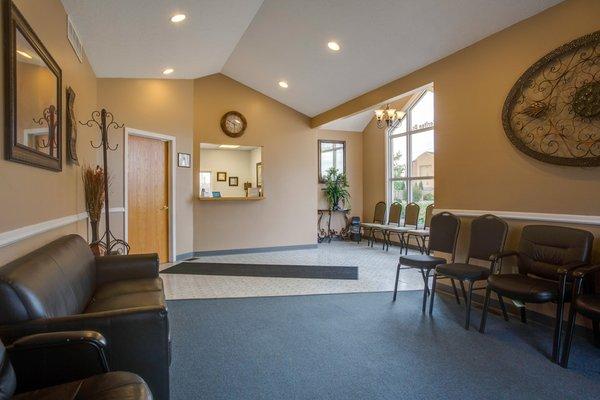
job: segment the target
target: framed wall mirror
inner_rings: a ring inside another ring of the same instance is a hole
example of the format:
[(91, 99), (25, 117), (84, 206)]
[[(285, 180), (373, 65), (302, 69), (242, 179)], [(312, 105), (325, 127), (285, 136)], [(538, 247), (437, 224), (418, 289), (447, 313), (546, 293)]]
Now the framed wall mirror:
[(345, 141), (325, 140), (318, 140), (318, 179), (320, 183), (324, 183), (328, 170), (335, 167), (339, 173), (346, 173), (346, 154)]
[(11, 1), (5, 1), (3, 13), (4, 17), (5, 56), (5, 155), (8, 160), (56, 171), (62, 171), (62, 106), (62, 76), (61, 69), (16, 7)]

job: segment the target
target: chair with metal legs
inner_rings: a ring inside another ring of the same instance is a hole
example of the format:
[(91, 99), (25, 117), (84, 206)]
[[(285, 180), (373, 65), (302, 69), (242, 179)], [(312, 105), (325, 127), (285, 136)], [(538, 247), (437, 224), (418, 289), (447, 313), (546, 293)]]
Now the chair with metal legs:
[(552, 362), (559, 362), (562, 332), (564, 303), (570, 300), (570, 294), (566, 289), (570, 281), (570, 273), (576, 268), (589, 265), (594, 236), (588, 231), (560, 226), (530, 225), (523, 228), (518, 251), (503, 252), (492, 260), (496, 261), (514, 255), (517, 259), (518, 273), (507, 274), (503, 273), (497, 274), (493, 271), (488, 280), (480, 326), (480, 332), (484, 334), (491, 292), (517, 301), (521, 305), (521, 321), (526, 322), (525, 303), (556, 303), (556, 312), (552, 351)]
[(600, 272), (600, 265), (595, 265), (576, 269), (573, 273), (574, 280), (571, 305), (569, 312), (569, 317), (567, 326), (563, 352), (560, 364), (563, 368), (567, 368), (574, 334), (575, 324), (576, 318), (578, 314), (592, 320), (594, 343), (596, 347), (600, 347), (600, 294), (588, 293), (592, 290), (588, 290), (582, 294), (582, 288), (585, 278), (590, 278), (591, 283), (596, 273)]
[(388, 230), (401, 226), (400, 225), (402, 210), (402, 204), (398, 202), (395, 202), (390, 205), (388, 223), (373, 227), (372, 233), (379, 231), (383, 237), (383, 249), (388, 250), (390, 242), (388, 236)]
[[(494, 262), (489, 260), (503, 251), (508, 229), (508, 224), (503, 220), (491, 214), (487, 214), (476, 218), (472, 221), (468, 253), (464, 263), (455, 263), (438, 265), (433, 274), (429, 314), (432, 315), (437, 280), (445, 278), (459, 280), (466, 308), (465, 329), (469, 329), (470, 324), (471, 302), (473, 290), (478, 290), (485, 289), (485, 287), (474, 289), (475, 282), (487, 280)], [(489, 268), (484, 266), (473, 264), (474, 260), (487, 262), (491, 262)], [(468, 284), (468, 289), (465, 290), (464, 282)]]
[(433, 213), (434, 208), (434, 204), (429, 204), (426, 208), (425, 212), (424, 225), (422, 229), (417, 229), (409, 230), (406, 234), (406, 243), (408, 244), (411, 237), (414, 237), (420, 252), (423, 254), (427, 246), (426, 247), (426, 242), (429, 237), (429, 229), (431, 220)]
[(372, 247), (374, 239), (373, 234), (373, 228), (380, 226), (385, 223), (386, 215), (386, 202), (381, 201), (376, 204), (375, 208), (373, 220), (371, 223), (361, 223), (360, 226), (363, 230), (364, 235), (366, 236), (368, 232), (368, 240), (367, 245)]
[[(456, 216), (448, 212), (443, 212), (433, 216), (431, 220), (430, 237), (428, 245), (425, 254), (406, 255), (400, 256), (397, 270), (393, 297), (393, 301), (396, 301), (400, 270), (403, 269), (419, 269), (423, 278), (424, 284), (422, 312), (425, 313), (427, 298), (430, 292), (428, 282), (431, 271), (438, 265), (447, 263), (447, 258), (431, 255), (432, 252), (438, 252), (450, 254), (451, 263), (454, 263), (455, 257), (457, 240), (460, 227), (460, 219)], [(458, 293), (454, 285), (455, 295), (458, 301)]]
[(402, 225), (403, 226), (391, 227), (387, 229), (387, 241), (391, 241), (391, 234), (397, 234), (399, 239), (400, 245), (401, 254), (404, 247), (407, 249), (406, 242), (406, 238), (405, 234), (412, 230), (417, 229), (418, 220), (420, 209), (419, 205), (411, 201), (405, 208), (405, 216)]

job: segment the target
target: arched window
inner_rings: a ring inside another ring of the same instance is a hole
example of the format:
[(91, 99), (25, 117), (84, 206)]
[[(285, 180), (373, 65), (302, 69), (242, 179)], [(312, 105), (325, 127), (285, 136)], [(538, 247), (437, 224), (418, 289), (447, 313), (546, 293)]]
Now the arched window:
[(428, 89), (419, 94), (407, 108), (406, 114), (396, 128), (387, 132), (388, 138), (388, 203), (397, 201), (405, 205), (410, 202), (417, 202), (421, 208), (420, 222), (422, 223), (426, 207), (434, 202), (434, 94), (432, 90)]

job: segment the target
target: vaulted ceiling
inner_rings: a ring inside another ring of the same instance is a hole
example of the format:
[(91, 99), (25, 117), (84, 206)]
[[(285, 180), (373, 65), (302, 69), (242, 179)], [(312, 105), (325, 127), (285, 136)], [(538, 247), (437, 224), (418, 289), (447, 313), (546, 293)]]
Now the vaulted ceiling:
[[(169, 67), (175, 70), (168, 78), (196, 78), (220, 72), (309, 116), (313, 116), (433, 62), (560, 2), (556, 0), (320, 0), (62, 0), (80, 35), (91, 64), (98, 77), (164, 78), (162, 71)], [(170, 17), (178, 13), (186, 13), (187, 19), (177, 25), (169, 21)], [(333, 52), (326, 45), (332, 40), (340, 43), (341, 51)], [(282, 79), (290, 86), (286, 90), (277, 85)]]

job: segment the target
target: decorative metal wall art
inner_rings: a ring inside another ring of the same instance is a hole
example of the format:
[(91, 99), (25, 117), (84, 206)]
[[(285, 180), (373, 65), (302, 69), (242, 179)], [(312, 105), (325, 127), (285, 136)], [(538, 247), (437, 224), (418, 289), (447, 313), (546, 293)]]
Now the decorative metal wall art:
[(75, 93), (71, 87), (66, 88), (67, 111), (66, 126), (67, 152), (67, 159), (70, 163), (75, 165), (79, 165), (77, 153), (77, 129), (76, 118), (74, 110)]
[(520, 77), (511, 90), (504, 104), (502, 116), (504, 129), (511, 142), (521, 151), (538, 160), (554, 164), (572, 166), (600, 166), (600, 30), (577, 39), (560, 47), (543, 57), (533, 65)]

